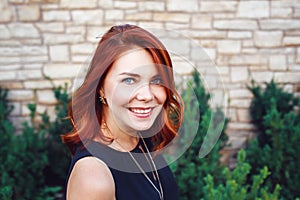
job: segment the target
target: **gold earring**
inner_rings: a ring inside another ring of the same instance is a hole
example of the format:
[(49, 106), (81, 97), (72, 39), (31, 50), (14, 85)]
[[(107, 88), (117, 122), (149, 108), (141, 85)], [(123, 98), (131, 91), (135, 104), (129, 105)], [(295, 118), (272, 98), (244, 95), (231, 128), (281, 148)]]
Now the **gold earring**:
[(99, 98), (100, 102), (105, 105), (106, 105), (106, 100), (104, 96), (103, 98), (100, 94)]

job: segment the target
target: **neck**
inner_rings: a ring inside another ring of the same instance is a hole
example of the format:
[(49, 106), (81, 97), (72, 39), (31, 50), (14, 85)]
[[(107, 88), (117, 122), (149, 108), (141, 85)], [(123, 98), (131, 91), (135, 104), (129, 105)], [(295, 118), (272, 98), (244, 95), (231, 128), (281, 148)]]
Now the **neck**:
[(117, 127), (112, 125), (106, 124), (102, 129), (103, 132), (113, 138), (113, 142), (109, 145), (110, 147), (120, 151), (130, 151), (134, 149), (137, 145), (139, 140), (138, 133), (128, 133), (121, 130)]

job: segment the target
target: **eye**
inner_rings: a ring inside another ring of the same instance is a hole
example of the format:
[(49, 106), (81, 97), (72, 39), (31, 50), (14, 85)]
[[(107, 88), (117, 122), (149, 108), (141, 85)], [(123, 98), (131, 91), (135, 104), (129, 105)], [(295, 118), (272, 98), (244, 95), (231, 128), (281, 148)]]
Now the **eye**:
[(122, 82), (128, 85), (134, 84), (136, 81), (134, 78), (126, 78), (122, 80)]
[(157, 85), (161, 85), (163, 82), (161, 78), (159, 77), (154, 78), (151, 82), (151, 84)]

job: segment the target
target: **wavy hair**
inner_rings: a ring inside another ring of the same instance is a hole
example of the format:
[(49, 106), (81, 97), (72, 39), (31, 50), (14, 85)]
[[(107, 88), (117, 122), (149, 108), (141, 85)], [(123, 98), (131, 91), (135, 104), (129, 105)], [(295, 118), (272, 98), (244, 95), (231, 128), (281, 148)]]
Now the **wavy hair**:
[(103, 36), (99, 42), (91, 62), (83, 83), (74, 93), (68, 107), (69, 111), (68, 115), (73, 128), (72, 131), (61, 136), (63, 141), (69, 148), (73, 156), (76, 145), (82, 142), (86, 142), (96, 138), (106, 144), (112, 143), (112, 139), (104, 135), (101, 130), (101, 124), (103, 120), (103, 104), (99, 102), (99, 92), (102, 87), (106, 75), (110, 68), (122, 53), (137, 47), (142, 48), (149, 52), (158, 67), (158, 71), (161, 75), (167, 96), (162, 113), (158, 117), (152, 127), (158, 125), (162, 127), (158, 133), (150, 137), (153, 144), (153, 150), (160, 150), (173, 140), (177, 133), (183, 119), (183, 103), (182, 99), (175, 89), (173, 74), (172, 63), (169, 54), (163, 44), (151, 33), (137, 26), (125, 24), (111, 27)]

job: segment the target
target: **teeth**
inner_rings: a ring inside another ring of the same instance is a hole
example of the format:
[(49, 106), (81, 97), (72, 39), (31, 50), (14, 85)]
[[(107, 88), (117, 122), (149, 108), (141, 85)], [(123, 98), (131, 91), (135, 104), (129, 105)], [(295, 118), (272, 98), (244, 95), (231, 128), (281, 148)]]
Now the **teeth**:
[(138, 109), (132, 108), (131, 111), (139, 114), (145, 114), (150, 112), (151, 111), (150, 107), (149, 109)]

